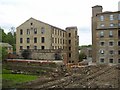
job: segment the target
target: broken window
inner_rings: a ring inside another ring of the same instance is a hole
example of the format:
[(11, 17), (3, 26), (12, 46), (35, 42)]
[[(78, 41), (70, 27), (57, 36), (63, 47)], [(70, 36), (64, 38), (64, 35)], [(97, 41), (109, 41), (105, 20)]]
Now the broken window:
[(109, 59), (109, 63), (113, 63), (113, 59)]
[(104, 58), (102, 58), (101, 57), (100, 62), (104, 63)]
[(100, 45), (103, 46), (104, 46), (104, 43), (106, 42), (100, 42)]
[(120, 46), (120, 41), (118, 41), (118, 46)]
[(109, 46), (113, 46), (114, 43), (111, 41), (110, 43), (109, 41)]

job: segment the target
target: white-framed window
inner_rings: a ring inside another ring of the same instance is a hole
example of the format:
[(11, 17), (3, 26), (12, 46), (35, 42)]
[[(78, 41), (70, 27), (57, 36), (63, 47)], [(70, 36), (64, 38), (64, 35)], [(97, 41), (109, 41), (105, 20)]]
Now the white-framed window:
[(100, 17), (100, 21), (104, 21), (104, 16), (102, 14)]
[(110, 20), (114, 20), (114, 15), (110, 15)]

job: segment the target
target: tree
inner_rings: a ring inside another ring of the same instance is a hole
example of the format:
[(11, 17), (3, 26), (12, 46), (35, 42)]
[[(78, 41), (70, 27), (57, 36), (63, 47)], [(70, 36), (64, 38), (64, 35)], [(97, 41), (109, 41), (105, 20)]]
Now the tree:
[(1, 37), (0, 38), (0, 42), (6, 42), (7, 35), (6, 34), (3, 29), (0, 28), (0, 36), (3, 36)]
[(13, 46), (13, 51), (17, 50), (16, 49), (16, 33), (14, 31), (14, 37), (11, 32), (8, 32), (7, 35), (1, 27), (0, 29), (0, 36), (3, 36), (1, 37), (0, 38), (0, 42), (7, 43), (8, 43)]
[(23, 59), (28, 59), (30, 57), (31, 51), (29, 50), (24, 50), (21, 55), (25, 58)]
[[(3, 49), (1, 50), (0, 51), (0, 55), (2, 53), (2, 60), (5, 60), (8, 54), (7, 49), (5, 47), (1, 47), (0, 45), (0, 49)], [(1, 51), (2, 51), (3, 52), (1, 52)]]
[(87, 58), (88, 57), (84, 54), (86, 53), (80, 53), (79, 56), (79, 60), (82, 61), (84, 61), (82, 60)]

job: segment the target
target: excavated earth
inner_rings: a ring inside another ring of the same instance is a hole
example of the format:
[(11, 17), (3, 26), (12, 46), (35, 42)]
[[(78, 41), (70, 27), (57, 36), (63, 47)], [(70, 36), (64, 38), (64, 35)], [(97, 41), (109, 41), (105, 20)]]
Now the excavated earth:
[(72, 69), (67, 72), (69, 73), (63, 74), (65, 75), (58, 77), (60, 76), (54, 77), (40, 77), (38, 80), (27, 83), (23, 83), (25, 84), (21, 87), (29, 89), (31, 88), (38, 89), (58, 88), (97, 88), (95, 89), (102, 88), (116, 88), (118, 90), (118, 87), (120, 90), (120, 66), (116, 65), (112, 66), (106, 65), (95, 65), (93, 66), (88, 66), (76, 68), (72, 68)]

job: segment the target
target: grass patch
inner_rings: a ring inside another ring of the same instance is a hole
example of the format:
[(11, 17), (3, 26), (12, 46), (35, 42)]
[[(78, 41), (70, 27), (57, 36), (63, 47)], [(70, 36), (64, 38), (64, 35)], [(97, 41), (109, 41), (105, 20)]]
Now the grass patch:
[(2, 69), (2, 73), (5, 74), (10, 74), (11, 72), (11, 71), (6, 69)]
[[(2, 74), (3, 86), (4, 88), (8, 87), (15, 88), (17, 84), (18, 85), (21, 84), (25, 82), (29, 82), (30, 81), (38, 79), (36, 78), (38, 77), (34, 75), (30, 75), (16, 74)], [(6, 84), (7, 81), (7, 86)]]

